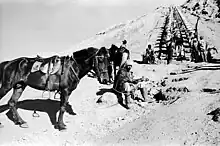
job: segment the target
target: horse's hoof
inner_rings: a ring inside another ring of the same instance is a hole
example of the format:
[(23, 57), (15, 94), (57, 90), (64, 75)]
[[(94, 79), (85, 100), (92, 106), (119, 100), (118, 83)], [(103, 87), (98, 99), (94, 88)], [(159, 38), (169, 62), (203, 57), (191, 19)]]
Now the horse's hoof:
[(68, 129), (66, 128), (62, 128), (64, 127), (60, 128), (59, 127), (59, 131), (64, 132)]
[(124, 106), (127, 110), (131, 108), (127, 105)]
[(54, 128), (59, 130), (60, 131), (65, 131), (66, 129), (66, 128), (65, 124), (61, 125), (57, 124), (54, 126)]
[(62, 127), (66, 127), (66, 124), (62, 123), (61, 124), (57, 124)]
[(23, 128), (29, 128), (28, 124), (26, 123), (22, 123), (24, 124), (20, 124), (20, 127)]

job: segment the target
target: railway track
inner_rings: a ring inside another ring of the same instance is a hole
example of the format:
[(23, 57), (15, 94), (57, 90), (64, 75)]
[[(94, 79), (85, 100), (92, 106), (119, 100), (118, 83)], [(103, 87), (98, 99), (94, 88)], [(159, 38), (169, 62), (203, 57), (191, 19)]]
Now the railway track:
[[(183, 41), (183, 45), (186, 55), (186, 60), (189, 60), (190, 54), (189, 34), (189, 33), (194, 31), (192, 24), (189, 23), (182, 13), (178, 7), (177, 7), (172, 6), (168, 8), (168, 12), (166, 13), (161, 28), (160, 26), (160, 31), (157, 38), (155, 45), (155, 47), (158, 52), (158, 58), (162, 59), (166, 57), (166, 44), (167, 38), (170, 34), (172, 37), (172, 33), (175, 31), (179, 32), (180, 36)], [(177, 56), (173, 56), (174, 60), (176, 57)]]

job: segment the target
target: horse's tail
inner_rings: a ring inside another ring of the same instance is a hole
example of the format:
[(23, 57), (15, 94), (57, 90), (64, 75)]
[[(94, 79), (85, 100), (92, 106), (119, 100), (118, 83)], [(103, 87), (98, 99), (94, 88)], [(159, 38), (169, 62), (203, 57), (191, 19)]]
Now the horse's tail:
[(8, 62), (9, 61), (5, 61), (1, 63), (0, 64), (0, 99), (7, 93), (3, 85), (4, 85), (5, 79), (4, 80), (5, 76), (5, 68)]
[(3, 66), (1, 62), (0, 64), (0, 89), (2, 86), (3, 74), (3, 70), (2, 67), (3, 69), (2, 65)]
[(25, 58), (19, 58), (11, 61), (7, 61), (0, 63), (0, 99), (9, 91), (13, 88), (15, 84), (24, 79), (24, 75), (26, 72), (25, 68), (27, 61)]
[(4, 81), (4, 71), (6, 66), (8, 62), (9, 61), (3, 61), (5, 62), (1, 62), (0, 65), (0, 88), (1, 88)]

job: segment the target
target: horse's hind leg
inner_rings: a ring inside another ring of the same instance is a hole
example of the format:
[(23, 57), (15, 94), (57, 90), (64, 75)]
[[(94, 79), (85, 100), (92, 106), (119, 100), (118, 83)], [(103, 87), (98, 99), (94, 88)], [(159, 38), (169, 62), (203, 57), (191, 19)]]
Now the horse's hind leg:
[[(10, 88), (3, 88), (1, 85), (0, 92), (0, 100), (12, 89)], [(3, 126), (1, 122), (0, 123), (0, 128), (3, 128)]]
[(67, 89), (66, 90), (62, 90), (61, 93), (61, 95), (60, 100), (61, 98), (60, 104), (61, 108), (60, 106), (60, 111), (58, 119), (58, 122), (56, 126), (55, 124), (55, 128), (61, 130), (65, 130), (66, 128), (66, 126), (63, 121), (63, 116), (66, 110), (66, 109), (68, 102), (68, 101), (70, 94)]
[(21, 84), (17, 84), (13, 89), (13, 93), (8, 103), (9, 105), (10, 110), (12, 113), (13, 118), (14, 122), (16, 125), (20, 125), (20, 127), (24, 128), (28, 128), (28, 126), (25, 121), (21, 118), (17, 111), (17, 107), (16, 107), (18, 100), (23, 92), (26, 86), (27, 85)]
[(0, 90), (0, 101), (11, 89), (11, 87), (1, 87)]
[(114, 80), (116, 76), (116, 71), (117, 73), (116, 69), (116, 65), (114, 65)]

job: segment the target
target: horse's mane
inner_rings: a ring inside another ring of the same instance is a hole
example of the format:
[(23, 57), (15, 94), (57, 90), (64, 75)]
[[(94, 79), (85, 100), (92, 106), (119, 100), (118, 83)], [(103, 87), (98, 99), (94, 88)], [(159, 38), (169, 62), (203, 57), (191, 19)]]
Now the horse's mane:
[(89, 57), (89, 55), (92, 55), (98, 51), (98, 49), (91, 47), (84, 49), (74, 52), (73, 53), (74, 58), (75, 57), (79, 56), (82, 57), (82, 56)]
[(83, 61), (88, 58), (94, 54), (98, 51), (98, 49), (93, 47), (91, 47), (77, 51), (73, 53), (73, 57), (75, 58)]
[(111, 48), (113, 47), (118, 48), (114, 43), (113, 45), (112, 43)]

